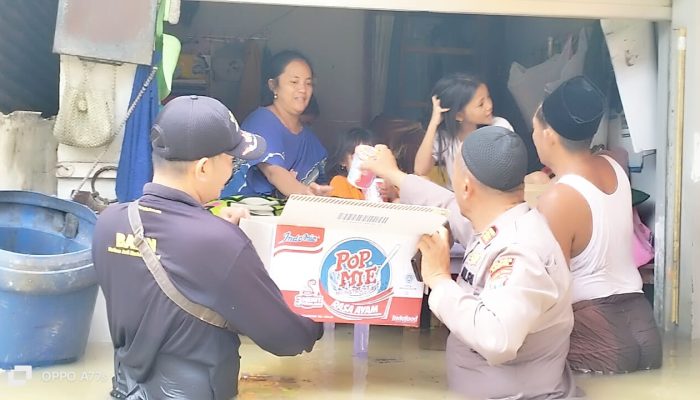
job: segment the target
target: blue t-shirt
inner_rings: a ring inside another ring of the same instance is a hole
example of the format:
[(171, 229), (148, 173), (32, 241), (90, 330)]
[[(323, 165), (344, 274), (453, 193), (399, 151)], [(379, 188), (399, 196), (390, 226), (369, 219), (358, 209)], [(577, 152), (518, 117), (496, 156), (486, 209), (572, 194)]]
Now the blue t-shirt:
[(327, 151), (313, 132), (306, 125), (298, 135), (289, 131), (271, 111), (263, 107), (259, 107), (245, 119), (241, 126), (245, 131), (261, 135), (267, 142), (267, 149), (265, 154), (259, 159), (243, 163), (235, 173), (231, 181), (223, 190), (222, 197), (238, 194), (243, 195), (269, 195), (278, 196), (277, 190), (267, 179), (257, 165), (263, 163), (279, 166), (287, 170), (297, 171), (296, 179), (306, 184), (317, 181), (323, 182), (325, 178), (325, 165), (327, 157)]

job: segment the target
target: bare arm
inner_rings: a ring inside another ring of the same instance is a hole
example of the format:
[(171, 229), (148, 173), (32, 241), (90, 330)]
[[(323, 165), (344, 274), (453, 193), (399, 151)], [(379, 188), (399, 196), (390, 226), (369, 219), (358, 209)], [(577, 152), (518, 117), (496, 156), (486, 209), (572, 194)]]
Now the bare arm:
[(441, 108), (439, 99), (435, 96), (432, 97), (433, 108), (433, 112), (424, 137), (416, 153), (414, 164), (414, 173), (417, 175), (423, 176), (428, 174), (435, 163), (435, 159), (433, 157), (433, 149), (435, 140), (437, 136), (438, 127), (442, 120), (442, 114), (450, 109)]
[(571, 207), (571, 198), (561, 185), (555, 185), (539, 197), (537, 203), (537, 208), (547, 220), (549, 227), (560, 246), (568, 264), (572, 255), (572, 248), (575, 234), (573, 217)]
[(331, 189), (330, 186), (319, 185), (314, 183), (308, 186), (305, 185), (297, 180), (293, 173), (279, 166), (265, 163), (260, 163), (258, 166), (269, 182), (279, 190), (283, 195), (288, 196), (292, 194), (319, 195), (325, 195), (329, 194)]
[(421, 144), (416, 153), (414, 164), (414, 174), (423, 176), (428, 174), (435, 163), (435, 159), (433, 157), (433, 148), (437, 133), (437, 125), (433, 124), (432, 119), (426, 130), (426, 133)]
[(363, 162), (363, 168), (371, 171), (380, 177), (384, 178), (386, 183), (398, 187), (400, 191), (400, 201), (405, 204), (423, 205), (446, 208), (451, 211), (448, 218), (451, 236), (466, 247), (471, 241), (473, 237), (473, 229), (470, 221), (461, 214), (455, 198), (454, 193), (423, 178), (413, 175), (409, 175), (399, 170), (394, 157), (390, 150), (384, 145), (376, 145), (376, 157)]

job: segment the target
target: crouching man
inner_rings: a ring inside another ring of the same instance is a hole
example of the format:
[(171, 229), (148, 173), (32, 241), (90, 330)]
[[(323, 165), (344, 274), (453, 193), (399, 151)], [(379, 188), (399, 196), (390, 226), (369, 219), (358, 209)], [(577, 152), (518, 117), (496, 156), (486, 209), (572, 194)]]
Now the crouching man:
[(451, 233), (467, 248), (462, 268), (456, 282), (450, 278), (449, 232), (444, 229), (422, 239), (419, 244), (422, 255), (422, 273), (424, 281), (432, 290), (429, 299), (430, 310), (452, 331), (446, 344), (449, 389), (467, 398), (559, 399), (576, 397), (577, 390), (566, 361), (573, 322), (570, 288), (570, 274), (562, 251), (541, 214), (529, 208), (523, 197), (523, 180), (526, 173), (527, 155), (525, 145), (518, 135), (501, 127), (484, 127), (467, 136), (454, 163), (453, 193), (418, 177), (399, 171), (389, 149), (380, 147), (376, 160), (368, 161), (365, 166), (399, 188), (401, 201), (413, 204), (440, 206), (460, 211), (450, 218)]
[(240, 334), (246, 335), (263, 349), (277, 355), (288, 356), (311, 350), (322, 334), (322, 325), (295, 314), (288, 308), (278, 288), (267, 273), (251, 242), (236, 224), (236, 215), (227, 214), (228, 221), (210, 214), (202, 205), (218, 197), (231, 176), (235, 159), (255, 159), (265, 152), (265, 140), (241, 130), (231, 112), (219, 101), (206, 97), (188, 96), (173, 99), (161, 111), (151, 131), (154, 167), (153, 182), (145, 185), (143, 196), (133, 203), (111, 205), (99, 217), (93, 237), (93, 257), (99, 283), (105, 295), (109, 326), (114, 348), (113, 398), (129, 400), (175, 399), (188, 400), (228, 400), (236, 397), (238, 387)]

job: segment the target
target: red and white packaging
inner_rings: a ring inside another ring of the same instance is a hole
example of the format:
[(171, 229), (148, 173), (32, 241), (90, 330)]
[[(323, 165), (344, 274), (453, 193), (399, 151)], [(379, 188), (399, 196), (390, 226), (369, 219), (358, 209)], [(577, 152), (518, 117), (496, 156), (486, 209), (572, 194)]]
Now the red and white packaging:
[(375, 177), (372, 181), (370, 185), (367, 189), (363, 191), (366, 201), (375, 202), (383, 202), (385, 201), (381, 194), (381, 190), (380, 186), (384, 184), (384, 180), (381, 178)]
[(288, 305), (298, 314), (323, 322), (363, 323), (381, 325), (418, 326), (424, 285), (416, 280), (410, 261), (416, 251), (417, 242), (422, 234), (435, 232), (447, 219), (447, 210), (438, 208), (322, 197), (293, 195), (288, 201), (281, 217), (255, 217), (241, 221), (240, 226), (251, 239), (269, 274), (281, 290)]
[(376, 151), (374, 147), (366, 145), (360, 145), (356, 146), (348, 173), (347, 179), (352, 185), (360, 189), (366, 190), (370, 187), (375, 176), (372, 172), (361, 169), (361, 166), (364, 161), (375, 155)]

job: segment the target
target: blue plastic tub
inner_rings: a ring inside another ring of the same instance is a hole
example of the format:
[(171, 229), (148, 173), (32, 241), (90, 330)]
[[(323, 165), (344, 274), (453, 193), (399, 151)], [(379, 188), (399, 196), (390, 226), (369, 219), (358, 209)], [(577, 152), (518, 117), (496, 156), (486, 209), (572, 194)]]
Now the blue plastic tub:
[(0, 369), (10, 369), (17, 365), (40, 366), (75, 361), (84, 353), (95, 303), (98, 286), (91, 255), (91, 242), (96, 216), (90, 209), (77, 203), (37, 193), (21, 191), (0, 191)]

